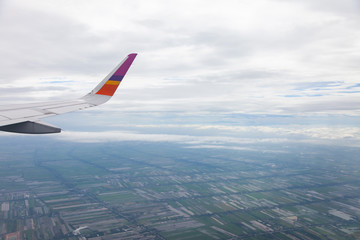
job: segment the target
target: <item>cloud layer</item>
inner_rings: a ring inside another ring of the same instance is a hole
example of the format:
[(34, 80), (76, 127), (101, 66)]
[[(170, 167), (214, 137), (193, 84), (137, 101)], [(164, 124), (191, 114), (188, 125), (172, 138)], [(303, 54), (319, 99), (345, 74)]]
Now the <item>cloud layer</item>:
[[(269, 126), (240, 126), (218, 125), (186, 125), (180, 124), (158, 125), (143, 125), (137, 126), (137, 131), (123, 131), (119, 130), (107, 131), (80, 132), (78, 131), (65, 131), (61, 134), (56, 136), (57, 139), (67, 141), (91, 143), (102, 142), (135, 141), (156, 142), (168, 142), (184, 144), (189, 147), (196, 148), (228, 148), (236, 150), (260, 151), (273, 151), (272, 146), (274, 144), (278, 147), (279, 143), (283, 143), (285, 149), (288, 144), (310, 143), (319, 144), (332, 144), (357, 147), (360, 142), (360, 127), (325, 127), (286, 126), (273, 127)], [(157, 128), (166, 129), (166, 133), (158, 133)], [(172, 129), (178, 130), (182, 128), (181, 133), (172, 133)]]
[(360, 31), (358, 27), (360, 6), (357, 0), (331, 1), (270, 0), (222, 1), (170, 1), (160, 0), (150, 1), (136, 0), (131, 2), (106, 0), (101, 2), (95, 1), (30, 1), (1, 1), (0, 26), (3, 32), (0, 41), (1, 64), (0, 81), (1, 99), (3, 103), (18, 101), (35, 101), (75, 97), (86, 93), (100, 80), (129, 52), (139, 52), (138, 57), (120, 89), (120, 93), (104, 110), (117, 107), (130, 111), (177, 111), (198, 112), (202, 111), (304, 115), (309, 114), (349, 114), (359, 116), (360, 79)]

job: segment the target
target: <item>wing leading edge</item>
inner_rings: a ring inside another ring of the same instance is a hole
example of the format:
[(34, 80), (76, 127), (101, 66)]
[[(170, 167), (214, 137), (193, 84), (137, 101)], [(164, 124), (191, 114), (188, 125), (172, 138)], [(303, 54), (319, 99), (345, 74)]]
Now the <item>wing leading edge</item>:
[(108, 101), (114, 94), (137, 55), (136, 53), (130, 54), (118, 65), (88, 94), (78, 99), (63, 101), (38, 103), (21, 105), (0, 106), (0, 131), (34, 134), (59, 133), (61, 129), (39, 121), (40, 119), (65, 113), (84, 109), (102, 104)]

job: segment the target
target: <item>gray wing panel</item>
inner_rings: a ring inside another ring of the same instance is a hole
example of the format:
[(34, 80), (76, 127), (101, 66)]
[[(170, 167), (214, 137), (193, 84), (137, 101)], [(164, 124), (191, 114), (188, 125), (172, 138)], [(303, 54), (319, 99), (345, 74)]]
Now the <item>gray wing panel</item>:
[(2, 131), (19, 133), (36, 134), (42, 134), (57, 133), (61, 132), (61, 129), (50, 125), (37, 122), (25, 121), (26, 122), (22, 122), (3, 126), (0, 126), (0, 130)]

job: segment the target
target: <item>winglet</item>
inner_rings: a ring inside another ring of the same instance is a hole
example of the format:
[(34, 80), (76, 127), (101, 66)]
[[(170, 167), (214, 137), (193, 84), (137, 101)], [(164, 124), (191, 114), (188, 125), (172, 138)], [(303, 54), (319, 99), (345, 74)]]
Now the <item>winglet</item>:
[(136, 53), (132, 53), (127, 56), (113, 71), (108, 74), (105, 78), (91, 93), (92, 94), (109, 96), (113, 96), (117, 88), (121, 82), (131, 65), (137, 55)]

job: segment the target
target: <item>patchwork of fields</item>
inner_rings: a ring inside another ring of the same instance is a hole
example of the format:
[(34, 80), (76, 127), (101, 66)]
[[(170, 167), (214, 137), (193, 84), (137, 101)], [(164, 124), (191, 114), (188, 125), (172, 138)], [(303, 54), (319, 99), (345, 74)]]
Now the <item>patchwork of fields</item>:
[(236, 239), (354, 239), (360, 238), (360, 189), (358, 156), (360, 152), (355, 148), (337, 147), (316, 147), (304, 144), (299, 147), (290, 146), (282, 153), (219, 149), (192, 149), (178, 144), (129, 142), (105, 144), (60, 142), (35, 148), (32, 144), (24, 145), (24, 152), (15, 155), (9, 145), (0, 160), (0, 237), (5, 239), (16, 233), (23, 239)]

